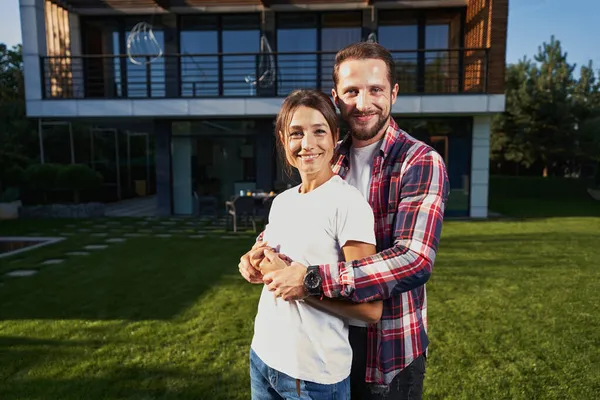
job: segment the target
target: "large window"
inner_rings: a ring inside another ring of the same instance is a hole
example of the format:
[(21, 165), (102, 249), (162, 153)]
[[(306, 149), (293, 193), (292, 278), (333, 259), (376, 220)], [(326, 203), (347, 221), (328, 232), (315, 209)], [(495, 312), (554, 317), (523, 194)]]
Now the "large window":
[(223, 56), (223, 95), (235, 95), (246, 96), (253, 95), (255, 90), (254, 84), (257, 66), (256, 58), (255, 54), (259, 52), (260, 34), (260, 19), (258, 14), (252, 14), (248, 15), (227, 15), (222, 17), (222, 53), (255, 53), (253, 54)]
[(396, 71), (399, 88), (399, 93), (413, 93), (417, 90), (418, 64), (419, 59), (417, 49), (419, 49), (419, 26), (417, 14), (412, 12), (391, 10), (386, 10), (386, 12), (379, 12), (379, 18), (378, 39), (379, 43), (391, 51), (393, 57), (396, 63)]
[(281, 54), (277, 56), (278, 76), (279, 87), (277, 91), (279, 95), (286, 95), (296, 88), (315, 88), (317, 83), (316, 76), (317, 58), (316, 53), (317, 49), (317, 16), (309, 13), (295, 14), (281, 13), (277, 19), (277, 53), (308, 53), (306, 54)]
[(217, 56), (218, 50), (218, 21), (217, 16), (181, 16), (180, 42), (181, 64), (181, 96), (188, 97), (218, 96), (219, 91), (219, 61)]
[(333, 87), (332, 74), (336, 52), (348, 45), (361, 41), (362, 27), (362, 16), (360, 12), (353, 12), (349, 13), (326, 13), (321, 16), (321, 50), (324, 52), (321, 56), (321, 88), (328, 94)]
[(468, 118), (433, 118), (413, 119), (396, 117), (396, 120), (401, 128), (416, 138), (432, 146), (442, 157), (446, 164), (450, 186), (450, 194), (448, 203), (446, 207), (445, 216), (469, 216), (471, 168), (472, 130), (472, 120)]

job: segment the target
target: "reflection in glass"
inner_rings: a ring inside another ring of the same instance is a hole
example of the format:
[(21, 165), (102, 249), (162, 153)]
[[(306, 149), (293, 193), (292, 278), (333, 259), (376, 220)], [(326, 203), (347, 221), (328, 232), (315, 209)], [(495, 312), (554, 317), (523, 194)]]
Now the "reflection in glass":
[(417, 88), (417, 74), (418, 52), (407, 52), (407, 50), (414, 50), (418, 49), (418, 25), (414, 24), (408, 25), (392, 25), (380, 26), (378, 30), (378, 39), (380, 44), (390, 50), (396, 63), (396, 71), (399, 88), (399, 93), (414, 93)]
[(182, 31), (180, 35), (180, 42), (182, 58), (181, 61), (181, 95), (184, 97), (193, 97), (218, 96), (218, 57), (214, 55), (201, 55), (204, 54), (214, 54), (218, 53), (218, 49), (217, 32), (210, 30), (198, 30), (194, 31)]
[[(316, 54), (295, 54), (285, 55), (277, 55), (278, 77), (279, 84), (278, 91), (278, 95), (287, 95), (293, 90), (299, 88), (315, 88), (316, 84), (317, 58)], [(315, 28), (302, 28), (300, 29), (278, 29), (277, 34), (277, 52), (316, 52), (316, 47), (317, 33)]]
[(450, 186), (450, 194), (445, 213), (446, 216), (469, 216), (471, 148), (472, 126), (469, 119), (459, 118), (415, 119), (407, 119), (395, 118), (400, 127), (414, 137), (432, 146), (444, 159), (447, 168)]
[(427, 51), (425, 54), (425, 92), (442, 93), (451, 91), (453, 86), (453, 77), (450, 73), (452, 63), (456, 64), (455, 58), (458, 55), (453, 52), (443, 50), (449, 48), (449, 24), (437, 24), (435, 25), (426, 25), (425, 34), (425, 48), (429, 50), (441, 50), (439, 51)]
[(324, 92), (329, 93), (333, 87), (332, 73), (335, 59), (335, 53), (346, 46), (361, 41), (361, 27), (336, 27), (334, 28), (322, 28), (321, 33), (321, 47), (323, 52), (332, 52), (330, 53), (321, 55), (321, 87)]
[(257, 28), (250, 30), (234, 30), (222, 32), (223, 49), (223, 53), (255, 53), (245, 55), (223, 56), (223, 81), (224, 95), (233, 95), (248, 96), (254, 94), (254, 87), (245, 81), (246, 76), (256, 76), (257, 58), (255, 54), (259, 52), (260, 38), (260, 32)]

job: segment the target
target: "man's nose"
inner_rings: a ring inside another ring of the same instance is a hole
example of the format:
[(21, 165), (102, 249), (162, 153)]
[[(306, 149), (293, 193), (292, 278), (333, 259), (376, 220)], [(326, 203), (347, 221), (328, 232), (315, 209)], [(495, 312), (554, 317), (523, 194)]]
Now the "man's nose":
[(368, 97), (365, 92), (360, 91), (356, 99), (356, 107), (358, 111), (363, 111), (367, 109), (368, 109)]

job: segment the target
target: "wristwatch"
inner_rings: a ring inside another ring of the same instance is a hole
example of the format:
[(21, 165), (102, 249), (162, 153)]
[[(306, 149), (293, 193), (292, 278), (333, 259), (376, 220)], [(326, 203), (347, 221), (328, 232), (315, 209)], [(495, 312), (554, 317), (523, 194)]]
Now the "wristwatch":
[(306, 291), (308, 295), (313, 296), (318, 296), (322, 295), (322, 278), (319, 271), (319, 265), (315, 266), (308, 266), (306, 274), (304, 278), (303, 284)]

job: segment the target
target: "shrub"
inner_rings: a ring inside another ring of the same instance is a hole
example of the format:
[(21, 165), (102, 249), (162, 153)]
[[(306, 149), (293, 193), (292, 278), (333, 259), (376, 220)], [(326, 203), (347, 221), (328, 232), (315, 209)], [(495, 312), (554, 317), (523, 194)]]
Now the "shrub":
[(60, 188), (73, 191), (74, 195), (74, 201), (79, 204), (81, 191), (97, 189), (103, 184), (103, 178), (101, 174), (95, 171), (88, 166), (83, 164), (74, 164), (65, 166), (59, 171), (57, 178), (57, 183)]

